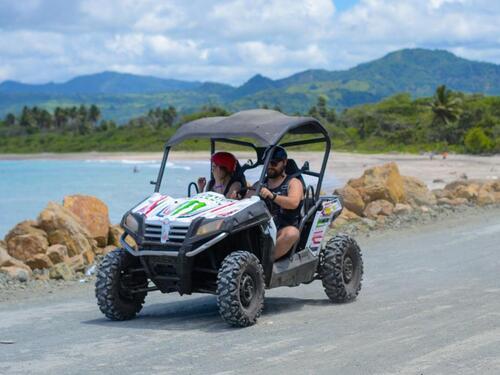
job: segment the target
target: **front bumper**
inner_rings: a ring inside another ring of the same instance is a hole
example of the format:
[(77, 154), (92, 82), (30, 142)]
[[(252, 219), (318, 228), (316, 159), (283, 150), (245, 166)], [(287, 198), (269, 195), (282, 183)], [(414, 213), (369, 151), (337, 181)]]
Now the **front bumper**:
[(180, 251), (170, 250), (136, 250), (126, 242), (125, 238), (129, 235), (125, 231), (122, 235), (120, 239), (120, 243), (125, 250), (134, 256), (159, 256), (178, 257), (182, 253), (187, 257), (192, 257), (208, 249), (213, 245), (227, 237), (229, 233), (225, 232), (221, 233), (215, 237), (203, 244), (192, 250), (185, 252), (182, 251), (182, 246)]
[(223, 232), (199, 246), (193, 248), (191, 244), (181, 246), (176, 250), (135, 249), (126, 242), (127, 232), (121, 236), (120, 241), (122, 248), (134, 257), (139, 257), (141, 263), (148, 277), (157, 286), (159, 290), (165, 293), (177, 291), (181, 294), (189, 294), (193, 293), (192, 277), (194, 257), (201, 253), (228, 236), (228, 232)]

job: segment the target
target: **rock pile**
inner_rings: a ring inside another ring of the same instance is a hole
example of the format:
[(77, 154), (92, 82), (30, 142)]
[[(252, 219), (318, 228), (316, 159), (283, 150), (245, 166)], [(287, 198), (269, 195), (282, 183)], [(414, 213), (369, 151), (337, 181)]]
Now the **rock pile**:
[(342, 227), (347, 223), (358, 222), (365, 224), (371, 227), (379, 224), (383, 225), (387, 218), (393, 215), (406, 215), (415, 210), (422, 212), (431, 212), (436, 206), (458, 206), (467, 204), (474, 205), (486, 205), (500, 203), (500, 181), (482, 180), (468, 180), (464, 179), (455, 181), (448, 184), (443, 189), (429, 190), (426, 184), (416, 177), (402, 176), (396, 163), (392, 162), (381, 166), (377, 166), (366, 170), (361, 177), (349, 180), (343, 188), (335, 190), (335, 194), (339, 195), (343, 198), (344, 210), (338, 219), (331, 225), (335, 228)]
[(95, 261), (96, 256), (104, 254), (115, 248), (118, 244), (122, 229), (117, 225), (110, 225), (108, 209), (104, 203), (95, 197), (79, 195), (64, 197), (63, 205), (51, 201), (35, 220), (29, 220), (19, 223), (5, 236), (5, 240), (0, 242), (0, 271), (20, 281), (26, 281), (33, 277), (44, 279), (56, 279), (71, 280), (75, 278), (78, 272), (82, 272)]

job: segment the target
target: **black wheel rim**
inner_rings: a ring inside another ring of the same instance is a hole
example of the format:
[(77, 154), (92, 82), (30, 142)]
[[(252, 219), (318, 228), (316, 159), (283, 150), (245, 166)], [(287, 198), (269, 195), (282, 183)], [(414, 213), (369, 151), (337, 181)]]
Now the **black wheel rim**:
[(251, 303), (254, 297), (255, 293), (255, 282), (253, 278), (250, 274), (246, 273), (244, 275), (243, 273), (240, 283), (240, 300), (243, 307), (248, 307)]
[(348, 256), (344, 258), (343, 267), (343, 277), (345, 282), (348, 283), (352, 280), (354, 272), (354, 266), (352, 258)]

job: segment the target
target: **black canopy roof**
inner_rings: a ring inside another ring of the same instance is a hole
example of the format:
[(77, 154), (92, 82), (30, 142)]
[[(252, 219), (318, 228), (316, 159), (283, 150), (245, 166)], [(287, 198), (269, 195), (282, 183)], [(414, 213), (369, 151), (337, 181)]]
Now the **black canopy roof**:
[(182, 125), (167, 143), (167, 146), (172, 146), (188, 139), (199, 138), (222, 138), (245, 137), (253, 138), (257, 140), (265, 146), (277, 144), (286, 133), (297, 134), (322, 134), (326, 137), (328, 136), (327, 132), (323, 127), (316, 119), (309, 117), (288, 116), (273, 110), (256, 109), (252, 110), (247, 110), (235, 113), (229, 116), (213, 117), (204, 118), (192, 121)]

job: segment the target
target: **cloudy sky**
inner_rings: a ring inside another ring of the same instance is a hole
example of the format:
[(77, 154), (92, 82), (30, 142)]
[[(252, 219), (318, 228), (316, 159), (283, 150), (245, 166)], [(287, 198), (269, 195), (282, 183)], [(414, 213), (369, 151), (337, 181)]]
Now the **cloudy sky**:
[(258, 72), (272, 78), (280, 78), (308, 68), (344, 69), (381, 56), (396, 49), (417, 47), (445, 49), (470, 59), (500, 63), (500, 2), (495, 0), (230, 0), (219, 1), (196, 0), (0, 0), (0, 81), (11, 79), (32, 83), (52, 81), (61, 82), (78, 75), (110, 70), (189, 80), (216, 81), (239, 85)]

